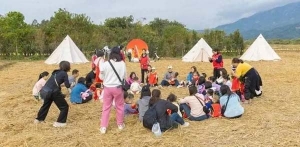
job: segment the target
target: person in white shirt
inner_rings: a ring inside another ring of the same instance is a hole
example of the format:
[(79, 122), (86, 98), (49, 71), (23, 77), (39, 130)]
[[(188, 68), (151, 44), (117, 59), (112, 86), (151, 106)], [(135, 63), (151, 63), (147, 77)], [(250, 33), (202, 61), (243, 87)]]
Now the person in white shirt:
[(130, 87), (130, 93), (133, 94), (139, 94), (141, 90), (142, 89), (138, 80), (139, 80), (138, 77), (134, 77), (133, 82)]
[[(126, 67), (124, 62), (121, 57), (120, 50), (118, 47), (114, 47), (111, 51), (109, 58), (109, 60), (103, 63), (100, 68), (100, 79), (103, 79), (104, 90), (103, 97), (103, 102), (101, 120), (101, 124), (100, 133), (105, 134), (108, 126), (109, 120), (110, 110), (112, 106), (113, 101), (115, 102), (115, 106), (117, 115), (116, 116), (118, 128), (120, 130), (124, 129), (125, 125), (124, 124), (124, 97), (122, 86), (122, 81), (125, 79), (126, 75)], [(113, 70), (113, 66), (115, 68), (116, 72)], [(120, 77), (121, 81), (119, 80), (118, 76)]]

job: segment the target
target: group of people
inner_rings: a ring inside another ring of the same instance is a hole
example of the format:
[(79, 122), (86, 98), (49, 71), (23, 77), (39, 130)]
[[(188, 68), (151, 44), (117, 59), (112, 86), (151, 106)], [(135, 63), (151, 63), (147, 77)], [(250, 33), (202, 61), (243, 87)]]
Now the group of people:
[[(44, 102), (38, 113), (35, 123), (39, 123), (44, 122), (50, 107), (53, 101), (60, 110), (60, 114), (57, 120), (53, 125), (55, 127), (64, 127), (66, 123), (68, 111), (68, 105), (64, 98), (66, 97), (61, 91), (61, 85), (70, 89), (71, 103), (79, 104), (84, 103), (92, 99), (103, 99), (100, 132), (105, 135), (109, 122), (110, 111), (113, 106), (116, 110), (117, 125), (120, 130), (125, 128), (124, 120), (124, 116), (132, 114), (137, 114), (144, 127), (150, 129), (152, 128), (154, 124), (159, 124), (161, 131), (165, 131), (171, 128), (175, 128), (179, 126), (186, 127), (190, 125), (185, 119), (192, 121), (201, 121), (213, 117), (219, 117), (236, 118), (241, 117), (244, 111), (240, 101), (249, 102), (255, 97), (262, 95), (262, 80), (256, 69), (250, 65), (237, 58), (232, 58), (232, 68), (230, 73), (223, 66), (222, 54), (215, 50), (213, 56), (209, 59), (213, 65), (213, 76), (208, 77), (205, 73), (199, 73), (194, 65), (188, 74), (186, 80), (179, 81), (178, 77), (178, 72), (173, 72), (171, 64), (159, 85), (158, 78), (155, 67), (151, 66), (145, 49), (140, 57), (141, 79), (139, 79), (136, 73), (132, 72), (126, 80), (126, 65), (120, 47), (114, 47), (109, 55), (109, 59), (105, 60), (101, 51), (97, 51), (92, 63), (92, 71), (87, 74), (86, 78), (80, 77), (76, 83), (72, 84), (79, 75), (77, 70), (73, 70), (71, 78), (67, 74), (70, 69), (70, 63), (66, 61), (62, 61), (59, 65), (59, 69), (53, 71), (50, 77), (48, 72), (44, 72), (39, 76), (39, 80), (34, 87), (33, 94), (35, 98), (41, 97)], [(189, 95), (183, 98), (179, 98), (174, 94), (171, 93), (166, 99), (162, 99), (160, 89), (154, 88), (151, 92), (150, 87), (162, 87), (164, 86), (188, 87)], [(134, 95), (140, 95), (140, 99), (134, 103)]]

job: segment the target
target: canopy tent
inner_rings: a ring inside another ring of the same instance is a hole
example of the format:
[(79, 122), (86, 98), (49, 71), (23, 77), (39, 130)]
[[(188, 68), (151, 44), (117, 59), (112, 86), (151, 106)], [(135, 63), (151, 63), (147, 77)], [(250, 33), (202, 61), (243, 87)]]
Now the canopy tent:
[(278, 55), (268, 43), (262, 35), (261, 33), (253, 43), (240, 58), (241, 59), (247, 61), (256, 61), (265, 60), (269, 61), (276, 60), (281, 60), (281, 59)]
[(142, 53), (142, 50), (145, 49), (147, 53), (148, 51), (149, 53), (148, 48), (148, 47), (147, 43), (140, 39), (135, 39), (131, 40), (127, 45), (126, 48), (127, 52), (133, 53), (132, 54), (132, 60), (135, 61), (137, 60), (137, 62)]
[(187, 54), (182, 57), (182, 61), (185, 62), (209, 62), (209, 59), (207, 59), (213, 55), (212, 50), (212, 49), (206, 42), (202, 37), (192, 48)]
[(62, 61), (70, 61), (68, 62), (73, 63), (77, 64), (89, 62), (86, 58), (85, 56), (76, 45), (71, 38), (67, 35), (64, 39), (60, 44), (53, 52), (48, 58), (45, 62), (47, 64), (58, 64)]

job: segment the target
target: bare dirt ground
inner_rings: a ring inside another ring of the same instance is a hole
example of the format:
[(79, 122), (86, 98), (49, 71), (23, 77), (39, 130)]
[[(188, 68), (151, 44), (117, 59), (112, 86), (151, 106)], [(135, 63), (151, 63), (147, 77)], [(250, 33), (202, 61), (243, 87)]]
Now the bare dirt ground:
[[(300, 100), (298, 96), (300, 95), (299, 85), (300, 81), (298, 73), (300, 72), (300, 53), (296, 52), (285, 52), (281, 51), (277, 53), (281, 56), (282, 61), (272, 62), (250, 62), (261, 74), (263, 81), (263, 88), (264, 92), (262, 97), (255, 99), (251, 105), (243, 105), (245, 108), (245, 113), (241, 118), (232, 120), (224, 119), (211, 119), (200, 122), (190, 122), (190, 127), (186, 128), (168, 131), (160, 138), (155, 138), (151, 132), (143, 128), (136, 116), (127, 117), (125, 121), (126, 127), (124, 131), (118, 131), (115, 120), (115, 111), (112, 109), (110, 124), (106, 135), (99, 134), (99, 120), (101, 113), (101, 103), (97, 101), (92, 101), (86, 104), (80, 105), (70, 105), (67, 128), (53, 128), (52, 125), (58, 116), (58, 108), (53, 104), (50, 110), (45, 124), (32, 124), (41, 105), (41, 103), (34, 100), (31, 95), (33, 86), (37, 79), (39, 74), (45, 70), (50, 72), (58, 66), (56, 65), (45, 65), (43, 61), (27, 62), (20, 62), (4, 68), (0, 70), (0, 146), (19, 146), (38, 147), (43, 146), (47, 147), (58, 146), (86, 146), (90, 147), (103, 146), (140, 146), (162, 146), (166, 147), (170, 146), (174, 147), (179, 146), (247, 146), (298, 146), (300, 142), (299, 137), (300, 129)], [(180, 79), (184, 79), (191, 66), (195, 65), (200, 72), (204, 72), (211, 76), (213, 66), (209, 63), (184, 63), (179, 60), (163, 60), (151, 64), (156, 67), (160, 77), (164, 74), (168, 65), (173, 65), (174, 70), (180, 72)], [(171, 92), (175, 93), (178, 97), (188, 96), (188, 92), (186, 88), (175, 88), (161, 88), (164, 99)], [(72, 69), (79, 69), (82, 76), (84, 76), (90, 71), (90, 64), (83, 64), (79, 65), (72, 65)], [(127, 63), (128, 74), (132, 70), (140, 75), (139, 66), (137, 63)], [(230, 59), (225, 59), (225, 67), (230, 70)], [(7, 61), (0, 61), (1, 66)], [(138, 99), (139, 95), (134, 98)], [(66, 93), (66, 89), (62, 90)]]

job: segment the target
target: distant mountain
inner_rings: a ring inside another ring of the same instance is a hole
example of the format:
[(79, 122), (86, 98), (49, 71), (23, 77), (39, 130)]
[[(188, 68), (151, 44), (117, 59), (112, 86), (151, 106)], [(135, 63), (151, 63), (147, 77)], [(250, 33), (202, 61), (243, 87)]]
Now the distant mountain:
[(247, 39), (253, 39), (257, 37), (260, 33), (267, 39), (291, 39), (300, 38), (300, 22), (295, 24), (294, 24), (276, 28), (271, 30), (264, 31), (254, 30), (244, 31), (240, 33), (242, 33), (244, 38)]
[(223, 30), (227, 33), (230, 33), (238, 29), (239, 29), (245, 38), (246, 39), (252, 39), (257, 37), (261, 33), (268, 39), (274, 38), (285, 39), (299, 38), (300, 36), (299, 32), (300, 16), (300, 2), (296, 2), (298, 3), (293, 3), (289, 4), (266, 11), (257, 13), (247, 18), (243, 18), (233, 23), (228, 24), (219, 26), (214, 29)]

